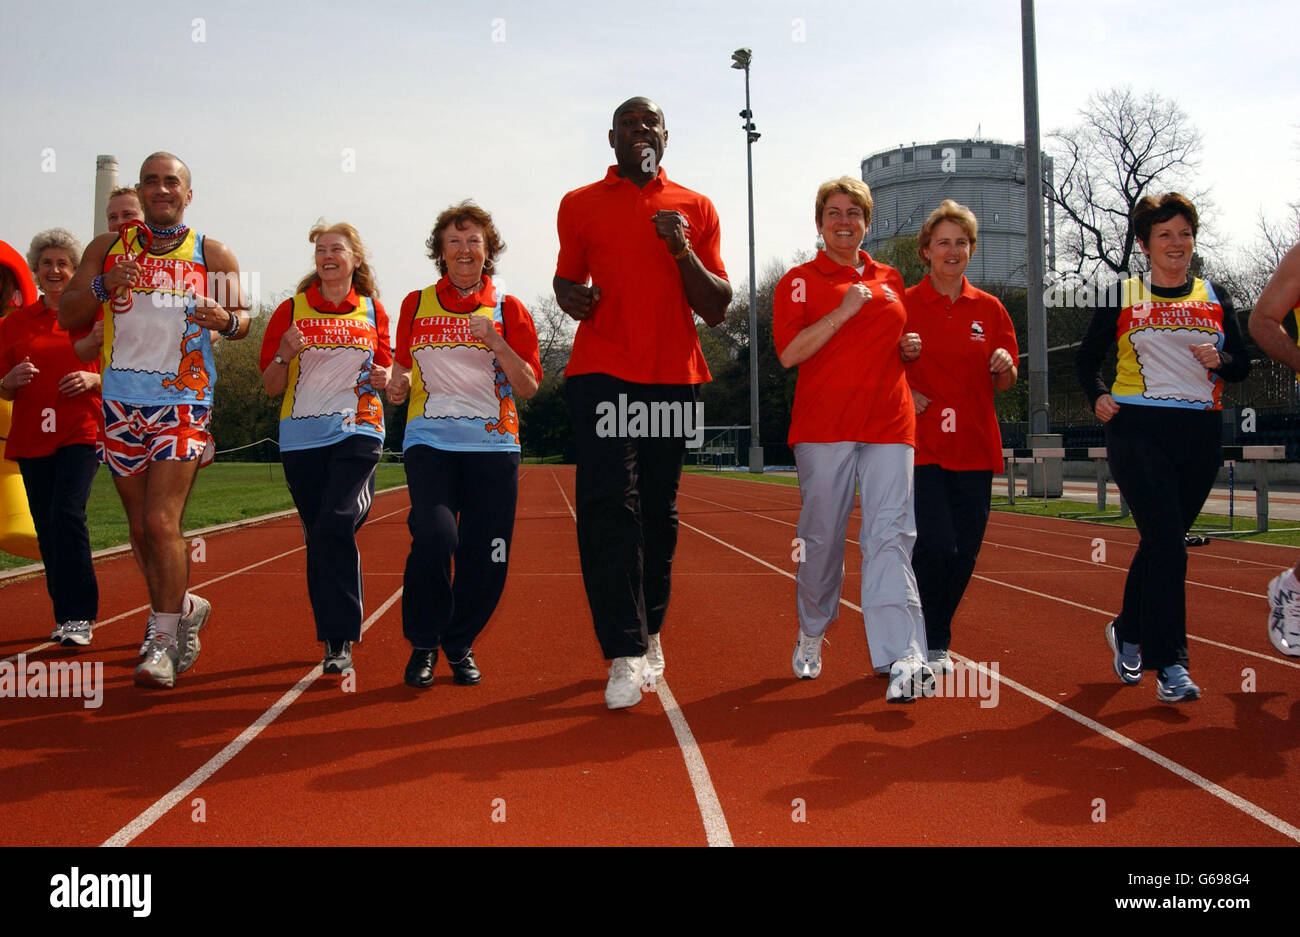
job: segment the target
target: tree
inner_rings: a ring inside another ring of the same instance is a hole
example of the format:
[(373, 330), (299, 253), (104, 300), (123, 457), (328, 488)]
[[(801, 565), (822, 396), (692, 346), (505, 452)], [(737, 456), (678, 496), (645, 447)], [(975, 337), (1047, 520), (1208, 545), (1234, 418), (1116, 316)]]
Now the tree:
[(563, 374), (572, 346), (572, 338), (575, 324), (559, 307), (553, 296), (543, 296), (536, 299), (530, 309), (538, 337), (543, 379), (536, 394), (530, 399), (517, 401), (520, 419), (520, 440), (524, 455), (532, 458), (556, 455), (572, 456), (572, 432), (563, 390)]
[(221, 340), (214, 343), (213, 353), (217, 374), (215, 401), (210, 424), (213, 437), (219, 449), (224, 451), (250, 446), (228, 456), (233, 461), (278, 461), (278, 450), (272, 445), (252, 446), (260, 439), (278, 437), (280, 397), (269, 398), (263, 387), (259, 359), (263, 336), (270, 318), (269, 314), (253, 314), (248, 336), (238, 341)]
[(1133, 208), (1143, 196), (1173, 190), (1185, 193), (1201, 210), (1205, 208), (1205, 192), (1191, 191), (1192, 177), (1197, 169), (1202, 138), (1178, 103), (1150, 91), (1139, 97), (1131, 87), (1123, 86), (1094, 93), (1080, 113), (1082, 120), (1077, 126), (1051, 133), (1055, 180), (1046, 193), (1065, 215), (1057, 234), (1058, 257), (1064, 269), (1089, 279), (1101, 274), (1119, 275), (1129, 273), (1134, 257), (1136, 237), (1131, 218)]
[(921, 261), (918, 251), (919, 235), (907, 235), (890, 239), (877, 253), (874, 259), (897, 269), (903, 277), (905, 286), (909, 288), (920, 282), (927, 273), (926, 265)]

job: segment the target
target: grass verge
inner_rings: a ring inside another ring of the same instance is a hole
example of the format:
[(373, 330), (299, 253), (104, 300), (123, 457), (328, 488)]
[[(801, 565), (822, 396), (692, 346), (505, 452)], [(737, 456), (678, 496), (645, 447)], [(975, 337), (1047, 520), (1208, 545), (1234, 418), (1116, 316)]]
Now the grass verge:
[[(293, 502), (285, 482), (282, 467), (279, 463), (240, 463), (218, 462), (200, 470), (183, 518), (183, 529), (192, 530), (264, 515), (293, 508)], [(92, 551), (127, 543), (128, 535), (125, 514), (107, 469), (101, 466), (95, 477), (87, 507), (87, 518)], [(380, 490), (405, 484), (404, 466), (394, 463), (381, 463), (377, 468), (376, 489)], [(0, 552), (0, 569), (29, 565), (33, 560)]]

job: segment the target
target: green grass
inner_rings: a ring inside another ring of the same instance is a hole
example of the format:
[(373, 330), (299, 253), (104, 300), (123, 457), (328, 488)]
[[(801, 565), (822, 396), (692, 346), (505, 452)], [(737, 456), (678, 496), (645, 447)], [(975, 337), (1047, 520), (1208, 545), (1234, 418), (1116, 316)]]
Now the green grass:
[(531, 457), (521, 458), (521, 465), (558, 464), (564, 464), (564, 457), (561, 455), (552, 455), (541, 457)]
[[(236, 463), (218, 462), (201, 470), (189, 500), (183, 520), (183, 530), (193, 530), (294, 508), (280, 463)], [(108, 471), (101, 466), (94, 480), (87, 508), (87, 519), (92, 551), (127, 543), (128, 535), (124, 512)], [(377, 468), (376, 486), (378, 490), (406, 484), (404, 470), (399, 463), (382, 463)], [(0, 552), (0, 569), (29, 565), (31, 560)]]
[[(1073, 515), (1070, 519), (1093, 522), (1103, 525), (1136, 526), (1131, 516), (1122, 520), (1099, 520), (1095, 510), (1095, 502), (1084, 502), (1061, 499), (1039, 500), (1021, 497), (1014, 506), (1008, 504), (1005, 496), (993, 498), (992, 510), (1037, 516), (1054, 517)], [(686, 473), (797, 487), (797, 478), (792, 476), (756, 475), (745, 472), (717, 471), (708, 467), (686, 466)], [(1300, 529), (1239, 536), (1232, 539), (1300, 546)], [(1227, 515), (1203, 514), (1198, 516), (1195, 527), (1226, 529)], [(1252, 513), (1248, 516), (1236, 515), (1233, 530), (1248, 531), (1255, 529), (1255, 519)], [(1283, 528), (1300, 526), (1296, 522), (1283, 519), (1271, 519), (1271, 525)], [(1118, 514), (1118, 502), (1109, 505), (1107, 516)]]

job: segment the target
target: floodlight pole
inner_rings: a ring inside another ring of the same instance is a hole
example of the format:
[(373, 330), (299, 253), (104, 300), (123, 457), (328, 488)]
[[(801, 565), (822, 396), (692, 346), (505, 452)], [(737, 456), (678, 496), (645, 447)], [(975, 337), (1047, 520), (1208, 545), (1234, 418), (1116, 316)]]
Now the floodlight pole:
[(755, 129), (750, 102), (749, 70), (752, 54), (751, 49), (743, 48), (732, 53), (732, 68), (743, 70), (745, 77), (745, 108), (740, 115), (745, 122), (743, 126), (747, 139), (747, 167), (749, 243), (749, 322), (751, 437), (749, 451), (749, 472), (759, 474), (764, 472), (763, 453), (760, 437), (759, 411), (756, 289), (752, 145), (761, 136)]
[(1026, 172), (1027, 302), (1029, 370), (1029, 432), (1031, 436), (1049, 433), (1047, 349), (1043, 286), (1044, 276), (1043, 237), (1043, 179), (1040, 155), (1040, 135), (1037, 92), (1036, 49), (1033, 0), (1021, 0), (1022, 16), (1022, 47)]

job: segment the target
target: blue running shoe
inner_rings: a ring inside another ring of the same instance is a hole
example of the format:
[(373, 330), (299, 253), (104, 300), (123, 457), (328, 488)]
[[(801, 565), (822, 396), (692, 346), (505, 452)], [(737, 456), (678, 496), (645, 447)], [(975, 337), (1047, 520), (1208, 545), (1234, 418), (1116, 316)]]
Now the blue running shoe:
[(1199, 699), (1200, 693), (1199, 687), (1193, 683), (1186, 667), (1175, 663), (1157, 671), (1157, 699), (1162, 702), (1175, 703), (1191, 701)]
[(1138, 685), (1142, 678), (1142, 669), (1140, 645), (1124, 642), (1118, 642), (1115, 627), (1116, 622), (1113, 620), (1104, 627), (1106, 640), (1113, 653), (1113, 669), (1124, 685)]

